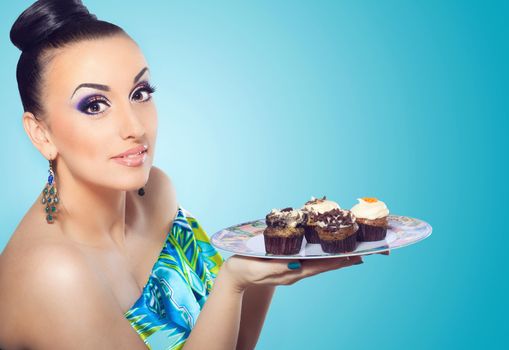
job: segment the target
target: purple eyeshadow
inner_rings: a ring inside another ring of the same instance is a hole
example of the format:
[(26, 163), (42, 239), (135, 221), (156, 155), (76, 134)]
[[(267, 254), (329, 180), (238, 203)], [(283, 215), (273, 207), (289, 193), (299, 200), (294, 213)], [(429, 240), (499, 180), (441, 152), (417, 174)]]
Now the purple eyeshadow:
[(86, 114), (96, 114), (98, 113), (93, 113), (87, 112), (87, 109), (94, 103), (101, 103), (108, 104), (107, 100), (104, 97), (96, 95), (89, 95), (80, 100), (77, 104), (76, 107), (78, 110)]

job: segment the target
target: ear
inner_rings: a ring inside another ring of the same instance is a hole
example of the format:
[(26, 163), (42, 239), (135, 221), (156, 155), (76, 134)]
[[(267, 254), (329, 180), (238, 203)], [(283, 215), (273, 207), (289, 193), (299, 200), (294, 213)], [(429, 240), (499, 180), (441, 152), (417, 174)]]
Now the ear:
[(46, 159), (54, 159), (54, 158), (58, 152), (55, 146), (51, 140), (51, 136), (45, 123), (41, 121), (36, 119), (34, 114), (30, 112), (24, 112), (22, 120), (24, 128), (28, 136), (33, 144), (41, 153)]

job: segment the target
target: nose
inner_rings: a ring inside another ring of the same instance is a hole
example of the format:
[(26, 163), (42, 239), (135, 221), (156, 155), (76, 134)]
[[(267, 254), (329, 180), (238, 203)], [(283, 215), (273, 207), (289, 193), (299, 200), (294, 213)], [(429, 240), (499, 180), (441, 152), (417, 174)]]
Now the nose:
[(132, 138), (137, 139), (142, 138), (145, 133), (145, 126), (140, 122), (141, 118), (136, 112), (134, 108), (127, 102), (118, 112), (118, 124), (120, 136), (124, 139)]

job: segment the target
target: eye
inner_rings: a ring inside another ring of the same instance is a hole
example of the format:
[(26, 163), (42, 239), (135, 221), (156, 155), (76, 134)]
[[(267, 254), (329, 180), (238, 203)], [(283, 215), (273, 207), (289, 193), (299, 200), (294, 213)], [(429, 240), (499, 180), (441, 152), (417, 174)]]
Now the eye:
[(136, 90), (132, 93), (132, 95), (131, 99), (137, 102), (145, 102), (150, 100), (151, 99), (151, 95), (155, 92), (155, 87), (152, 86), (145, 82), (145, 83), (140, 84)]
[(94, 115), (102, 113), (110, 106), (108, 102), (104, 97), (100, 96), (93, 96), (83, 99), (78, 105), (78, 109), (83, 113), (91, 115)]

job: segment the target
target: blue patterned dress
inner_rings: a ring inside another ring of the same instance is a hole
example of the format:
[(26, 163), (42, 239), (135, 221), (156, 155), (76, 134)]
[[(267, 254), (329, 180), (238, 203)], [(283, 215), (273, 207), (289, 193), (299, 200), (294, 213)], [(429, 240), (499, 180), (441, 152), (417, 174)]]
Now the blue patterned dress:
[(163, 248), (156, 262), (153, 267), (148, 281), (144, 288), (141, 296), (125, 314), (125, 316), (150, 350), (174, 350), (182, 348), (193, 327), (213, 285), (214, 280), (224, 260), (211, 244), (207, 235), (193, 216), (187, 211), (179, 206), (176, 216), (169, 231)]

